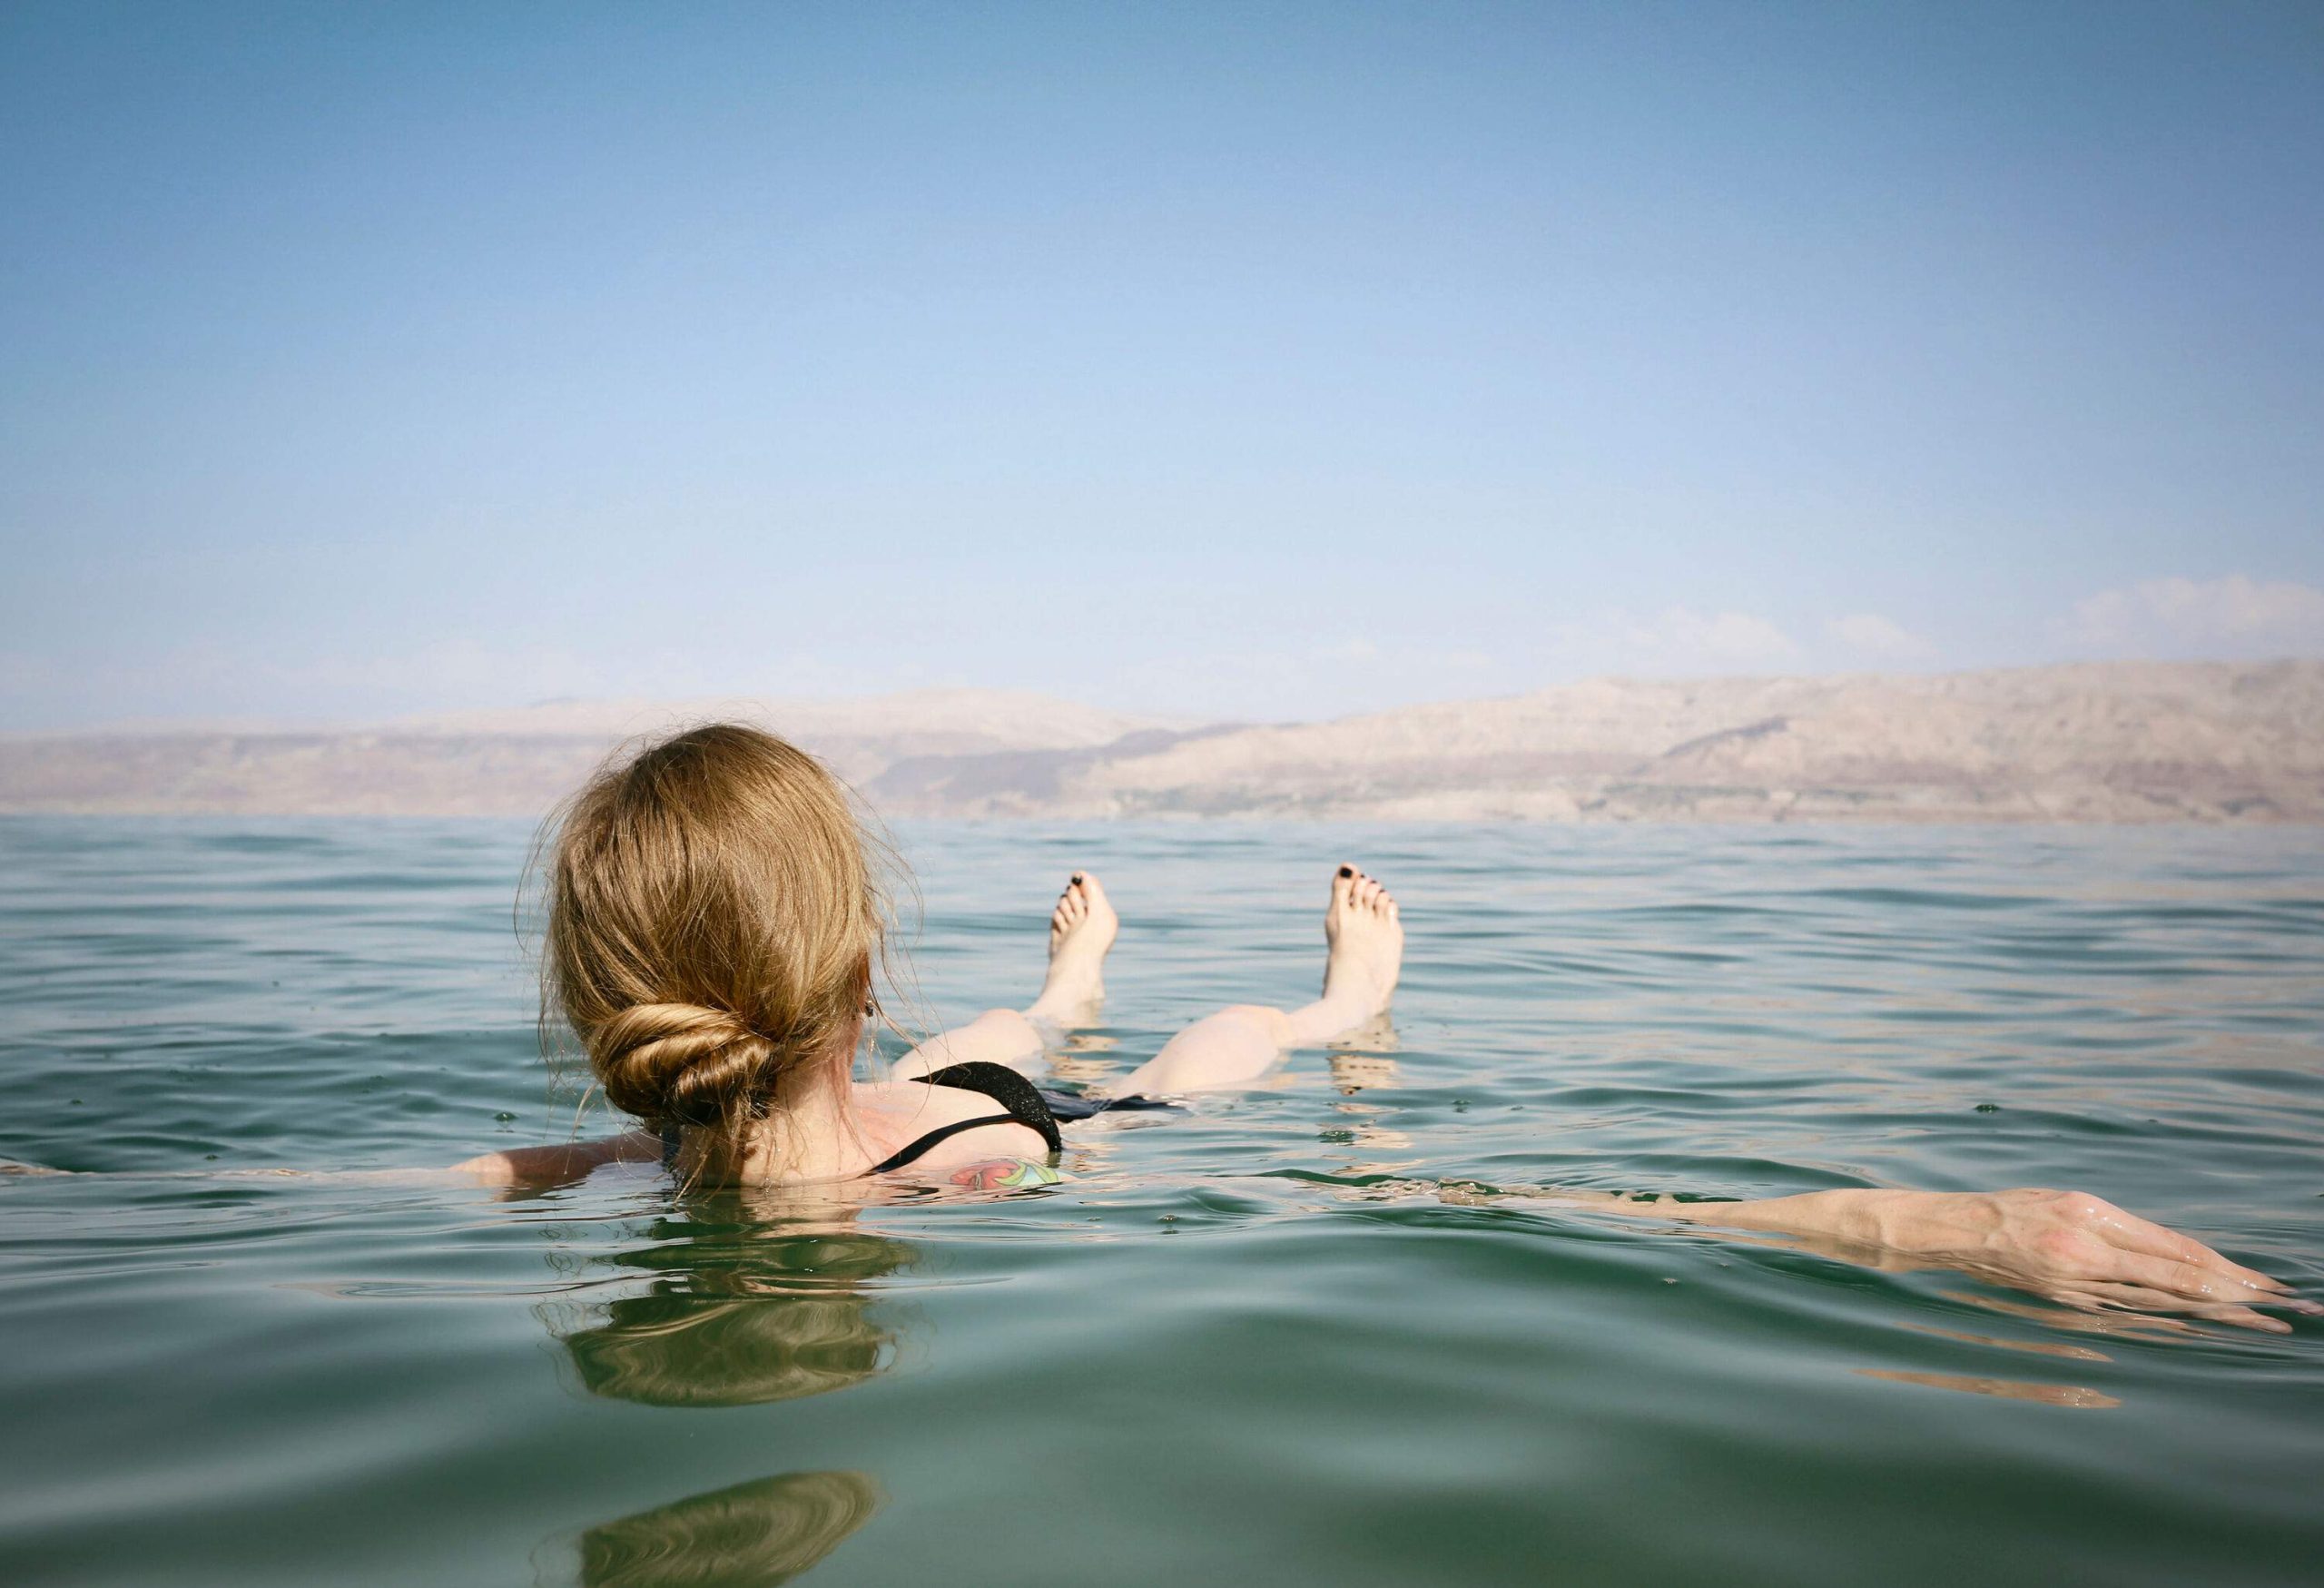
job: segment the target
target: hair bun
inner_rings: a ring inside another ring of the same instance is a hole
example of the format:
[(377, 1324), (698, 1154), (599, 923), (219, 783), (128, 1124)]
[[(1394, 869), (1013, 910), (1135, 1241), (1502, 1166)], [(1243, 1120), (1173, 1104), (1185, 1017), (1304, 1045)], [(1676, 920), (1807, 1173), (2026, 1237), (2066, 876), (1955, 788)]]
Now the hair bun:
[(596, 1027), (587, 1037), (593, 1060), (610, 1103), (645, 1120), (699, 1126), (731, 1124), (756, 1104), (776, 1046), (733, 1011), (691, 1003), (658, 1002), (630, 1005)]

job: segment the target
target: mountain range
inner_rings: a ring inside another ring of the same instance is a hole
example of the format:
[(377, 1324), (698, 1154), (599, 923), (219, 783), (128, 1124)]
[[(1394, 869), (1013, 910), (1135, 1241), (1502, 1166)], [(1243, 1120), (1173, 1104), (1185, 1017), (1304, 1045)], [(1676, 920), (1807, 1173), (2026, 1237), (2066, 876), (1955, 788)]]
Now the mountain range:
[(860, 698), (567, 702), (323, 728), (169, 724), (0, 738), (0, 812), (541, 815), (620, 745), (685, 723), (732, 718), (763, 723), (817, 753), (884, 814), (1049, 819), (1256, 817), (1527, 821), (2324, 822), (2324, 661), (2263, 663), (2107, 663), (1924, 676), (1589, 680), (1510, 697), (1421, 705), (1307, 724), (1209, 724), (1118, 713), (1032, 694), (960, 688)]

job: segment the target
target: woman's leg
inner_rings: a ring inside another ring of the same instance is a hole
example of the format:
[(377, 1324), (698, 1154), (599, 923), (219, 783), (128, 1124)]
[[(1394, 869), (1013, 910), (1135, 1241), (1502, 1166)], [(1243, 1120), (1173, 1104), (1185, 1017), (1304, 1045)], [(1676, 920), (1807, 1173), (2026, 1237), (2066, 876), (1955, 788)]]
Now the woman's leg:
[(1398, 907), (1384, 887), (1350, 865), (1342, 865), (1333, 881), (1324, 925), (1328, 951), (1322, 998), (1292, 1012), (1266, 1006), (1233, 1006), (1205, 1018), (1178, 1033), (1150, 1060), (1112, 1088), (1117, 1096), (1155, 1096), (1248, 1084), (1273, 1069), (1285, 1050), (1319, 1044), (1366, 1021), (1388, 1009), (1400, 969), (1403, 935)]
[(910, 1080), (952, 1064), (984, 1060), (1019, 1067), (1035, 1058), (1060, 1033), (1089, 1021), (1103, 999), (1102, 963), (1118, 932), (1118, 916), (1094, 873), (1075, 872), (1055, 909), (1050, 923), (1049, 972), (1039, 997), (1023, 1011), (990, 1010), (966, 1025), (931, 1038), (898, 1060), (890, 1074), (892, 1080)]

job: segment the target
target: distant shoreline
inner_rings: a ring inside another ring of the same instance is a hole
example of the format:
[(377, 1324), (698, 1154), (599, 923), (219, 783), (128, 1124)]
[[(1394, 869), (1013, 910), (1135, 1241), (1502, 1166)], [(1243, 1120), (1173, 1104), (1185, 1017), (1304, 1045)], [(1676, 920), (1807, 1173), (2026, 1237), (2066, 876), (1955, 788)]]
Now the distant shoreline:
[(885, 815), (1039, 820), (1254, 818), (1515, 822), (2310, 824), (2324, 822), (2324, 661), (2094, 664), (1931, 676), (1589, 681), (1512, 697), (1417, 706), (1314, 724), (1200, 725), (1135, 716), (1020, 693), (957, 690), (839, 700), (576, 703), (337, 729), (153, 727), (0, 738), (0, 814), (541, 816), (626, 738), (713, 716), (760, 721), (822, 755)]

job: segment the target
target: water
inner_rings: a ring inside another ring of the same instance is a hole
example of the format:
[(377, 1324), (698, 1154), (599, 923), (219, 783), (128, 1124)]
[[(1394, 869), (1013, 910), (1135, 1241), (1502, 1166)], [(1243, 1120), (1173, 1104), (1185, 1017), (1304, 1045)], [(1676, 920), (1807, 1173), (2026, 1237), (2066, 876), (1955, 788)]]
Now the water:
[(2324, 838), (2313, 832), (908, 827), (929, 921), (914, 963), (933, 1019), (1025, 1001), (1038, 982), (1044, 912), (1070, 866), (1098, 869), (1125, 913), (1106, 1026), (1066, 1061), (1083, 1079), (1136, 1064), (1184, 1020), (1224, 1001), (1305, 999), (1317, 977), (1322, 881), (1344, 853), (1398, 889), (1413, 940), (1393, 1038), (1295, 1061), (1278, 1087), (1082, 1139), (1065, 1186), (1002, 1204), (891, 1207), (832, 1228), (734, 1193), (684, 1198), (644, 1169), (517, 1198), (451, 1186), (217, 1176), (225, 1168), (387, 1169), (560, 1135), (572, 1114), (538, 1067), (509, 909), (527, 833), (491, 823), (0, 822), (0, 1156), (93, 1174), (0, 1179), (0, 1579), (12, 1583), (766, 1583), (811, 1569), (818, 1588), (968, 1577), (1019, 1583), (2314, 1583), (2324, 1544), (2324, 1334), (2093, 1332), (2029, 1315), (2030, 1299), (1945, 1272), (1893, 1273), (1586, 1214), (1439, 1201), (1433, 1179), (1749, 1194), (1877, 1182), (1954, 1189), (2055, 1183), (2097, 1190), (2324, 1296)]

